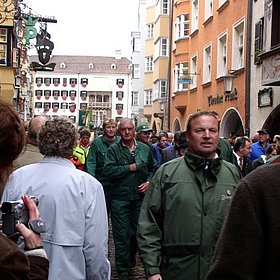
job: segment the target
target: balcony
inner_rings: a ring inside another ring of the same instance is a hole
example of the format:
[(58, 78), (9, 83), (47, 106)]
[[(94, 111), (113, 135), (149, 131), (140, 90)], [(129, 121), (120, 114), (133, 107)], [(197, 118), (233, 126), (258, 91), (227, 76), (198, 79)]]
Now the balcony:
[(112, 103), (110, 102), (89, 102), (88, 104), (88, 108), (91, 109), (111, 109), (112, 105)]

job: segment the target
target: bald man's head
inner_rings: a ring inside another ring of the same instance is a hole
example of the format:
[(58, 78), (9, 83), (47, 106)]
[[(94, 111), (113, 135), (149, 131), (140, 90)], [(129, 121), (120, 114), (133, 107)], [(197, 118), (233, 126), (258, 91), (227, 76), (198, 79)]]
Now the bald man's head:
[(37, 145), (37, 136), (40, 130), (40, 129), (45, 123), (47, 119), (47, 117), (43, 116), (37, 116), (30, 120), (28, 128), (28, 141), (30, 144)]

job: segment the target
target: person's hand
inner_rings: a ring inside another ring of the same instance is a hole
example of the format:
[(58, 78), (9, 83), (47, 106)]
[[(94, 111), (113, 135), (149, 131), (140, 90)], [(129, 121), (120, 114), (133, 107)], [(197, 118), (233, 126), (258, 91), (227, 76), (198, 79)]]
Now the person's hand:
[[(21, 234), (24, 238), (25, 247), (30, 250), (37, 248), (42, 246), (42, 240), (40, 234), (36, 233), (30, 229), (27, 228), (24, 224), (20, 223), (16, 225), (16, 228)], [(30, 222), (36, 219), (40, 219), (40, 214), (33, 200), (28, 197), (27, 195), (22, 195), (22, 199), (25, 205), (29, 212), (29, 222)]]
[(136, 171), (137, 167), (136, 163), (132, 163), (134, 164), (130, 164), (130, 165), (129, 168), (130, 166), (130, 171)]
[(156, 275), (151, 276), (147, 279), (150, 280), (162, 280), (162, 279), (160, 274), (156, 274)]
[(148, 182), (144, 182), (146, 183), (142, 183), (142, 184), (138, 186), (138, 191), (142, 193), (144, 193), (148, 190), (149, 186), (150, 183)]

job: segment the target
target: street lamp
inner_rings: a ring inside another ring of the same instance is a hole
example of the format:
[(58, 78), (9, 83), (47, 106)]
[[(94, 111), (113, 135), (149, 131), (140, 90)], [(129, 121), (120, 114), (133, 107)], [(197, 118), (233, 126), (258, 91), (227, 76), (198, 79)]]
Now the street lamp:
[(234, 78), (236, 78), (236, 76), (232, 74), (228, 74), (230, 73), (226, 74), (223, 78), (224, 78), (224, 87), (225, 93), (230, 93), (232, 91), (232, 87)]

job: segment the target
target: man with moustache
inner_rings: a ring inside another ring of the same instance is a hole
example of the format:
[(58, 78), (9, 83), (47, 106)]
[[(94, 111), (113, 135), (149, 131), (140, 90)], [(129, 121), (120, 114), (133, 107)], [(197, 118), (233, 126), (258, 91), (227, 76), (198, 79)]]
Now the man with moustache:
[(107, 212), (109, 215), (111, 207), (111, 203), (110, 190), (111, 184), (107, 175), (104, 171), (104, 167), (105, 157), (109, 148), (111, 145), (120, 141), (120, 137), (116, 135), (117, 126), (116, 125), (116, 121), (113, 119), (105, 119), (102, 126), (103, 128), (103, 135), (100, 136), (94, 139), (91, 144), (87, 158), (86, 165), (86, 171), (98, 180), (102, 184), (104, 191), (107, 209)]
[(111, 179), (111, 186), (112, 207), (111, 211), (112, 229), (115, 247), (115, 252), (116, 268), (119, 275), (119, 279), (128, 279), (132, 268), (135, 264), (135, 256), (137, 251), (136, 236), (136, 232), (141, 205), (145, 193), (149, 187), (149, 183), (157, 166), (151, 147), (135, 139), (135, 126), (133, 121), (128, 118), (123, 118), (118, 125), (118, 132), (121, 137), (121, 141), (110, 146), (106, 157), (104, 170), (107, 177)]
[(189, 116), (186, 135), (187, 147), (184, 157), (180, 157), (166, 163), (159, 168), (152, 179), (150, 188), (146, 194), (141, 208), (137, 236), (141, 260), (142, 258), (146, 275), (148, 280), (167, 280), (204, 279), (209, 268), (214, 246), (218, 238), (230, 201), (241, 176), (237, 168), (232, 164), (220, 158), (216, 152), (219, 140), (218, 120), (213, 112), (201, 111)]

